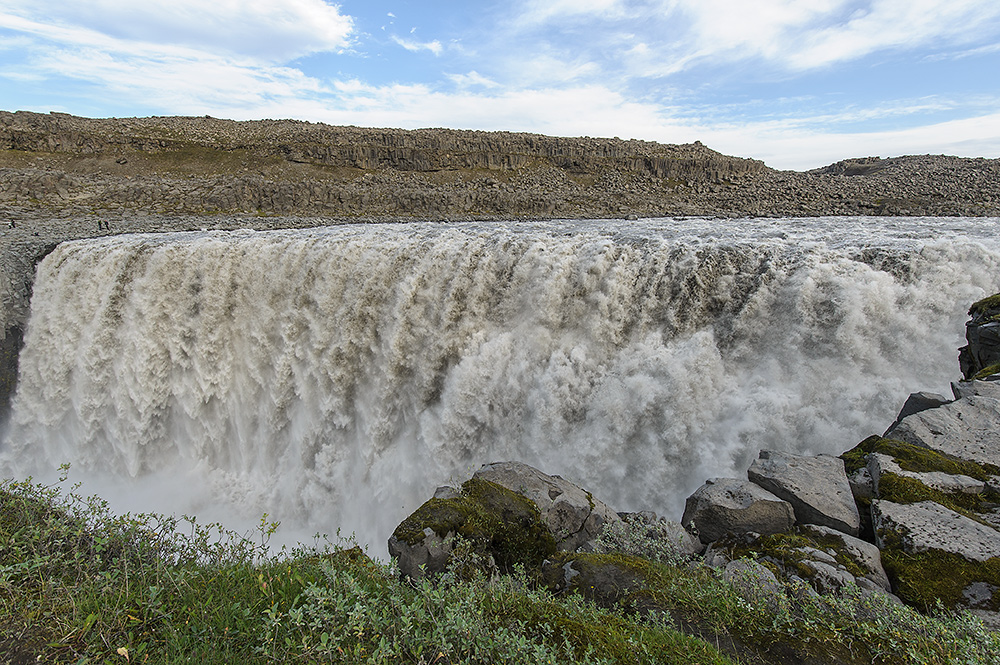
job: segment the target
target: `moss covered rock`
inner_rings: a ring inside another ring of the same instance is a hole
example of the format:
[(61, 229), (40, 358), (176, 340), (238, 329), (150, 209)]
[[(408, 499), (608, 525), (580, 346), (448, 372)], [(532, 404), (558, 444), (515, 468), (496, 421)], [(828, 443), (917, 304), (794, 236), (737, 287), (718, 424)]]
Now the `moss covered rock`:
[(837, 593), (849, 585), (856, 585), (869, 592), (888, 591), (890, 587), (888, 578), (882, 566), (879, 551), (875, 545), (828, 527), (820, 526), (800, 526), (788, 532), (763, 536), (751, 535), (723, 540), (713, 544), (714, 559), (719, 563), (744, 557), (753, 557), (772, 571), (778, 578), (788, 582), (804, 579), (819, 593)]
[(966, 379), (983, 378), (1000, 372), (1000, 294), (996, 294), (975, 302), (970, 308), (969, 313), (971, 319), (966, 324), (966, 337), (968, 344), (960, 349), (960, 364), (962, 372)]
[(500, 485), (475, 477), (463, 484), (459, 495), (449, 498), (432, 498), (421, 506), (398, 526), (389, 540), (389, 553), (398, 560), (401, 573), (415, 579), (445, 571), (458, 542), (464, 543), (477, 556), (492, 561), (504, 572), (519, 564), (529, 568), (537, 568), (545, 558), (557, 550), (555, 539), (542, 520), (537, 506), (531, 501)]
[(926, 501), (905, 505), (881, 500), (873, 502), (872, 509), (878, 543), (882, 551), (883, 561), (897, 594), (907, 602), (923, 610), (932, 609), (939, 601), (948, 608), (962, 608), (987, 613), (983, 618), (996, 625), (1000, 618), (1000, 558), (1000, 531), (931, 501)]

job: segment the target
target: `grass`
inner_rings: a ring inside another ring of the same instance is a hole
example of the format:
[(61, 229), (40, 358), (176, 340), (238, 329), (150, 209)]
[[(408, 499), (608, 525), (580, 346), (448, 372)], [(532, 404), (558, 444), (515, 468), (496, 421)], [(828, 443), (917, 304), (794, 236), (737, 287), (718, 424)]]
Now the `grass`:
[(553, 594), (522, 570), (490, 578), (480, 573), (474, 547), (457, 547), (456, 565), (434, 581), (403, 582), (394, 566), (373, 561), (349, 542), (334, 546), (324, 541), (271, 554), (266, 543), (276, 526), (264, 517), (255, 533), (241, 536), (187, 517), (112, 514), (102, 499), (78, 496), (75, 489), (6, 480), (0, 483), (0, 663), (357, 663), (691, 663), (778, 662), (755, 656), (740, 661), (690, 633), (693, 620), (704, 635), (736, 635), (741, 640), (765, 645), (810, 644), (809, 653), (856, 653), (876, 663), (991, 663), (1000, 651), (1000, 640), (968, 615), (923, 616), (905, 607), (881, 608), (841, 599), (783, 603), (776, 614), (772, 600), (745, 593), (707, 567), (667, 556), (656, 561), (626, 554), (595, 555), (602, 561), (627, 562), (647, 584), (644, 611), (625, 605), (601, 608), (578, 593)]

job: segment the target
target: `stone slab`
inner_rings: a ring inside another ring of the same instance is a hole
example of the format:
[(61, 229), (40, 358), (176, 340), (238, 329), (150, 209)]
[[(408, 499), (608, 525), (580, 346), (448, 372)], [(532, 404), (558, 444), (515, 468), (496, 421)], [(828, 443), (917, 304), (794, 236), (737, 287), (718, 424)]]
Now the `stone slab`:
[(838, 458), (827, 455), (806, 456), (776, 451), (761, 450), (759, 459), (754, 461), (748, 471), (749, 480), (791, 504), (795, 512), (796, 520), (801, 524), (813, 524), (827, 526), (855, 536), (860, 532), (860, 518), (843, 462)]
[(887, 437), (922, 446), (962, 459), (1000, 467), (1000, 399), (979, 395), (971, 395), (937, 408), (924, 411), (908, 416), (886, 434)]
[(902, 539), (904, 550), (912, 553), (938, 550), (962, 556), (967, 559), (982, 562), (1000, 555), (1000, 531), (950, 510), (934, 502), (927, 501), (904, 505), (882, 500), (874, 500), (872, 504), (872, 516), (878, 547), (885, 549), (886, 538), (893, 535)]

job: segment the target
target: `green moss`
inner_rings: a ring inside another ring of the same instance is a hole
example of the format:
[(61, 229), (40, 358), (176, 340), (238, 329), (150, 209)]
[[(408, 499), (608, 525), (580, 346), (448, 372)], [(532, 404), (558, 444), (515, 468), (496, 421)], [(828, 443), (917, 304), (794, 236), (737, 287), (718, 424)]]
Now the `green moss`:
[(955, 475), (965, 475), (985, 482), (989, 476), (1000, 474), (1000, 469), (990, 464), (980, 464), (941, 453), (928, 448), (878, 436), (870, 436), (839, 457), (844, 460), (847, 473), (851, 474), (866, 465), (867, 454), (880, 453), (892, 457), (901, 468), (909, 472), (924, 473), (937, 471)]
[(750, 543), (734, 543), (728, 546), (724, 540), (721, 544), (731, 552), (733, 558), (757, 557), (758, 561), (780, 576), (785, 578), (790, 572), (808, 580), (814, 578), (816, 571), (804, 563), (812, 557), (803, 548), (810, 548), (832, 553), (835, 561), (856, 577), (863, 577), (866, 573), (846, 550), (843, 541), (835, 535), (827, 535), (803, 525), (793, 531), (764, 536)]
[(971, 378), (974, 380), (982, 380), (987, 378), (996, 374), (1000, 374), (1000, 363), (997, 363), (986, 367)]
[(518, 563), (530, 568), (537, 566), (557, 549), (555, 540), (542, 521), (538, 508), (528, 499), (500, 485), (473, 477), (463, 485), (460, 497), (450, 499), (430, 499), (399, 525), (393, 535), (399, 540), (412, 545), (424, 540), (424, 529), (429, 527), (439, 536), (443, 538), (450, 534), (459, 536), (470, 542), (477, 551), (491, 554), (501, 570), (508, 570)]
[(968, 312), (970, 316), (980, 315), (985, 314), (992, 310), (1000, 310), (1000, 294), (996, 294), (982, 299), (972, 304)]
[(944, 492), (928, 486), (915, 479), (888, 473), (884, 473), (879, 480), (879, 498), (902, 504), (909, 504), (925, 501), (933, 501), (953, 511), (964, 515), (979, 522), (986, 523), (977, 513), (985, 512), (993, 507), (981, 494), (971, 494), (960, 492)]
[[(961, 556), (937, 550), (910, 554), (905, 552), (899, 547), (891, 547), (882, 551), (882, 562), (898, 596), (908, 603), (926, 611), (934, 607), (938, 599), (949, 609), (966, 604), (963, 592), (973, 582), (984, 582), (1000, 588), (1000, 557), (994, 557), (982, 563), (970, 561)], [(983, 609), (1000, 610), (1000, 593), (995, 593), (992, 599)]]

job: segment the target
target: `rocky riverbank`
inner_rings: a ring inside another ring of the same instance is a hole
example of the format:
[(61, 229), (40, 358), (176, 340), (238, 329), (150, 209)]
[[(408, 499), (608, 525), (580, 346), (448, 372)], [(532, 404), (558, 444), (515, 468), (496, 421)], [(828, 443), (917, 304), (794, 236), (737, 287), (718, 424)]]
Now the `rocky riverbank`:
[[(644, 612), (656, 611), (657, 581), (642, 559), (669, 560), (675, 565), (711, 566), (755, 603), (764, 597), (778, 615), (808, 597), (820, 595), (853, 599), (875, 596), (889, 602), (905, 603), (927, 613), (943, 606), (973, 613), (995, 629), (1000, 627), (1000, 367), (991, 333), (1000, 314), (1000, 294), (973, 304), (963, 356), (963, 381), (953, 384), (954, 399), (925, 393), (912, 394), (884, 436), (872, 436), (840, 456), (807, 456), (763, 450), (743, 478), (712, 478), (687, 499), (681, 524), (656, 518), (654, 513), (619, 514), (577, 485), (516, 462), (487, 464), (461, 487), (443, 487), (396, 529), (388, 544), (403, 574), (413, 578), (439, 574), (454, 566), (455, 557), (477, 556), (476, 562), (494, 574), (521, 565), (535, 571), (555, 593), (578, 592), (600, 604)], [(782, 645), (771, 654), (752, 650), (751, 657), (766, 662), (853, 662), (830, 651), (822, 657), (793, 645)], [(732, 654), (746, 656), (745, 645), (729, 644)]]

